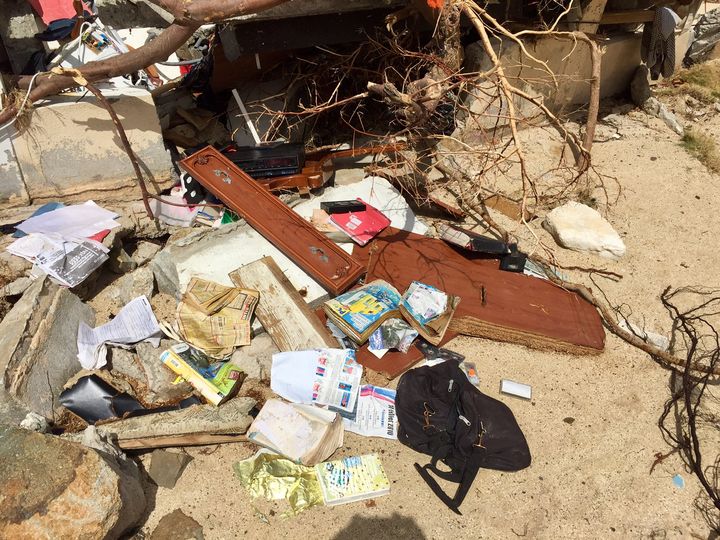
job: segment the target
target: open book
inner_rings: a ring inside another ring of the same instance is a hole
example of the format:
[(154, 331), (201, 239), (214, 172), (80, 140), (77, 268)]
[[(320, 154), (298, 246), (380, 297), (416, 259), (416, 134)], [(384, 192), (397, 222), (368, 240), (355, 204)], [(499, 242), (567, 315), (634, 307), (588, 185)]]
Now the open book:
[(287, 403), (277, 399), (270, 399), (265, 404), (249, 428), (247, 436), (252, 441), (303, 465), (312, 466), (330, 457), (343, 443), (344, 428), (340, 416), (336, 413), (310, 405)]

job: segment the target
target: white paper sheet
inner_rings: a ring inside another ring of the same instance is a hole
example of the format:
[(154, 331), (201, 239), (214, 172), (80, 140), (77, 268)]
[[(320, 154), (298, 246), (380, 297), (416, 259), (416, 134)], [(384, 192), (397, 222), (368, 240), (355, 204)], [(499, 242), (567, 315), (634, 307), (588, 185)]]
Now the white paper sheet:
[(78, 358), (84, 369), (97, 369), (106, 365), (107, 348), (106, 343), (114, 345), (123, 346), (137, 343), (141, 341), (150, 341), (155, 347), (159, 346), (161, 332), (149, 302), (145, 296), (140, 296), (129, 303), (118, 313), (114, 319), (106, 324), (93, 329), (83, 322), (79, 324), (77, 341), (78, 349)]
[(83, 204), (67, 206), (36, 216), (29, 218), (16, 227), (27, 234), (34, 233), (59, 234), (67, 238), (84, 238), (92, 236), (103, 230), (110, 229), (120, 226), (120, 223), (113, 220), (119, 215), (98, 206), (92, 200)]
[(271, 389), (286, 399), (298, 403), (328, 405), (342, 414), (352, 414), (358, 396), (362, 374), (362, 366), (355, 361), (355, 351), (350, 349), (316, 349), (307, 351), (282, 352), (273, 355), (273, 362), (271, 370)]

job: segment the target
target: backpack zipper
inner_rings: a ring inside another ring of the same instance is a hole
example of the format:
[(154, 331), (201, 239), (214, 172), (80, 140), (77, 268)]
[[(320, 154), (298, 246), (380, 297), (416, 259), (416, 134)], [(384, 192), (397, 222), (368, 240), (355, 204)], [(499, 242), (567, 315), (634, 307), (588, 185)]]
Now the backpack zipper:
[(448, 393), (452, 392), (453, 387), (454, 383), (454, 380), (452, 379), (449, 380)]
[(465, 417), (463, 415), (459, 415), (459, 419), (469, 427), (471, 426), (471, 422)]

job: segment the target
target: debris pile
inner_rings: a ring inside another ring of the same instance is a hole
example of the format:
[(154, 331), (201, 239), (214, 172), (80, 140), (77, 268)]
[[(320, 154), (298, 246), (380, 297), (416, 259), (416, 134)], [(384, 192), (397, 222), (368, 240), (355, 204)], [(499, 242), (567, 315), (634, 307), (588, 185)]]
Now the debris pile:
[[(491, 381), (455, 348), (460, 335), (478, 349), (489, 339), (507, 344), (509, 350), (553, 351), (573, 356), (602, 355), (608, 330), (673, 369), (718, 375), (719, 358), (682, 360), (668, 338), (619, 316), (585, 286), (570, 281), (566, 269), (619, 277), (614, 270), (559, 266), (556, 246), (602, 258), (616, 271), (627, 246), (592, 198), (608, 189), (590, 161), (600, 99), (599, 50), (593, 9), (538, 6), (536, 15), (508, 2), (507, 18), (544, 28), (531, 54), (495, 8), (474, 2), (416, 2), (418, 6), (387, 14), (381, 38), (335, 38), (339, 52), (286, 43), (283, 50), (249, 49), (231, 24), (200, 28), (200, 22), (236, 16), (235, 1), (207, 16), (166, 1), (172, 23), (152, 40), (155, 30), (115, 30), (93, 3), (69, 2), (56, 21), (37, 2), (45, 27), (37, 39), (59, 41), (51, 53), (35, 55), (31, 77), (18, 79), (26, 100), (6, 92), (0, 117), (0, 149), (7, 148), (8, 190), (0, 189), (4, 276), (1, 296), (8, 308), (0, 319), (0, 484), (10, 487), (1, 502), (0, 536), (119, 538), (144, 525), (149, 484), (170, 491), (194, 464), (184, 447), (240, 443), (256, 452), (245, 459), (219, 463), (252, 498), (287, 501), (286, 517), (323, 505), (352, 504), (394, 494), (383, 451), (359, 451), (354, 438), (376, 438), (383, 449), (408, 447), (431, 463), (413, 467), (439, 501), (458, 515), (480, 469), (514, 472), (531, 466), (532, 439), (510, 409), (535, 405), (532, 386), (509, 371)], [(508, 64), (517, 56), (554, 78), (540, 54), (553, 38), (587, 48), (593, 72), (583, 135)], [(674, 30), (681, 18), (665, 6), (642, 23), (665, 78), (674, 72)], [(665, 120), (680, 135), (684, 129), (652, 94), (646, 65), (627, 84), (637, 105)], [(178, 509), (161, 519), (151, 538), (203, 537), (203, 526)], [(540, 172), (553, 152), (528, 142), (551, 126), (561, 163)], [(511, 52), (501, 56), (489, 35), (514, 42)], [(261, 99), (253, 96), (277, 84), (285, 89)], [(483, 69), (462, 68), (465, 52)], [(251, 12), (279, 3), (248, 2)], [(703, 31), (702, 56), (714, 40)], [(410, 49), (415, 38), (428, 40), (424, 49)], [(497, 387), (501, 400), (485, 394)]]

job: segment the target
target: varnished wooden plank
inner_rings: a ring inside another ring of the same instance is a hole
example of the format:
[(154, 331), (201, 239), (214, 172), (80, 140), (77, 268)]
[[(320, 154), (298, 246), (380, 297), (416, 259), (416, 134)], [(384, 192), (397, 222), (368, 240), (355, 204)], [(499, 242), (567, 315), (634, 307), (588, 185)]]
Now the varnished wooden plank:
[(337, 347), (338, 343), (310, 309), (306, 303), (271, 257), (266, 257), (242, 267), (232, 272), (229, 276), (235, 285), (260, 291), (260, 298), (255, 312), (260, 322), (281, 351), (290, 351), (329, 347)]

